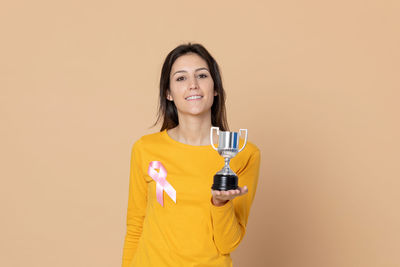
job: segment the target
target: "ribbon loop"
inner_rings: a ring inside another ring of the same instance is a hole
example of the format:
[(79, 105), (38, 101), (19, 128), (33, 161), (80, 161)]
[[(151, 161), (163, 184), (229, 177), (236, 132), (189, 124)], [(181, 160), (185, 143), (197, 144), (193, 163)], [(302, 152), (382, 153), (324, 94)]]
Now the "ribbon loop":
[[(176, 192), (175, 190), (169, 183), (166, 179), (167, 175), (167, 172), (165, 168), (160, 161), (152, 161), (149, 165), (148, 172), (149, 176), (156, 182), (156, 194), (158, 202), (163, 206), (163, 191), (165, 191), (170, 198), (176, 203)], [(157, 169), (159, 170), (157, 173)]]

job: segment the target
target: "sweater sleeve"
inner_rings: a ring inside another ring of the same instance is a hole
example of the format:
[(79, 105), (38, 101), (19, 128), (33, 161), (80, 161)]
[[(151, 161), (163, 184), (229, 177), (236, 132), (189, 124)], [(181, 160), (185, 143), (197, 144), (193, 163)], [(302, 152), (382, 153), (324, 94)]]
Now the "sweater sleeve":
[(213, 230), (214, 242), (217, 248), (221, 254), (228, 254), (234, 250), (239, 244), (243, 238), (245, 233), (248, 218), (251, 205), (255, 196), (259, 173), (260, 159), (260, 151), (257, 149), (250, 157), (247, 163), (242, 169), (237, 172), (239, 182), (242, 186), (246, 185), (249, 189), (247, 194), (236, 198), (219, 207), (211, 204), (211, 213)]
[(130, 168), (129, 191), (127, 215), (127, 230), (124, 243), (123, 252), (122, 267), (128, 267), (133, 258), (137, 248), (139, 239), (141, 235), (147, 202), (147, 185), (141, 170), (141, 162), (139, 144), (140, 146), (140, 140), (134, 144), (132, 148)]

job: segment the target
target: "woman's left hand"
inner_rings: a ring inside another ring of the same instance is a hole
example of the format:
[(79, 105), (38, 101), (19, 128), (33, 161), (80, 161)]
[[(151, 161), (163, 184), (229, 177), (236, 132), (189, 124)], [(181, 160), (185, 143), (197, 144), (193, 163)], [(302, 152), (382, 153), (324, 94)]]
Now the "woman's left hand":
[(229, 200), (233, 200), (236, 197), (244, 195), (248, 192), (248, 190), (247, 186), (243, 186), (245, 187), (239, 187), (238, 189), (234, 190), (221, 191), (215, 190), (211, 190), (212, 196), (212, 204), (215, 206), (222, 206), (226, 204)]

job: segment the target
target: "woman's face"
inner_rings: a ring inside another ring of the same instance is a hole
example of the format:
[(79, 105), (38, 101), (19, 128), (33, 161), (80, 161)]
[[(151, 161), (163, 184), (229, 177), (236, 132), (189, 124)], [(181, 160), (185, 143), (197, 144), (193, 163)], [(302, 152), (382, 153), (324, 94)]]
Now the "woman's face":
[(194, 53), (190, 53), (179, 57), (173, 64), (170, 75), (170, 89), (167, 96), (167, 99), (175, 103), (179, 115), (202, 115), (206, 113), (211, 113), (211, 107), (213, 103), (216, 92), (214, 92), (214, 83), (212, 78), (206, 61), (196, 54)]

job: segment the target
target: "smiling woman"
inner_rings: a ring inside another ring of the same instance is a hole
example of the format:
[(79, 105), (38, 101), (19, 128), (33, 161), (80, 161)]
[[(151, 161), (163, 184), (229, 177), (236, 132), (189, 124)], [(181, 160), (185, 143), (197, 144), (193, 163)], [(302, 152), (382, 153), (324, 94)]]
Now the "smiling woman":
[(239, 189), (224, 191), (210, 190), (214, 174), (222, 167), (221, 157), (213, 149), (210, 142), (210, 127), (217, 126), (224, 131), (228, 130), (225, 108), (225, 95), (217, 62), (201, 44), (189, 44), (179, 46), (170, 52), (166, 58), (162, 70), (160, 82), (159, 111), (156, 123), (163, 120), (160, 132), (143, 136), (134, 143), (132, 150), (129, 194), (127, 218), (127, 232), (125, 238), (122, 267), (147, 266), (186, 266), (209, 266), (222, 267), (232, 266), (230, 254), (239, 244), (244, 236), (250, 209), (255, 193), (258, 179), (260, 159), (260, 151), (255, 145), (249, 142), (241, 153), (231, 161), (231, 168), (239, 178)]
[[(170, 96), (171, 91), (179, 87), (179, 82), (186, 82), (180, 88), (182, 89), (185, 84), (187, 87), (188, 77), (191, 82), (207, 79), (208, 85), (212, 82), (212, 86), (215, 92), (211, 109), (211, 121), (213, 125), (217, 126), (222, 130), (228, 130), (228, 125), (226, 117), (225, 104), (225, 94), (218, 64), (215, 60), (203, 46), (199, 44), (188, 44), (179, 46), (170, 52), (165, 59), (161, 74), (160, 83), (159, 108), (158, 117), (156, 123), (162, 120), (162, 124), (161, 131), (165, 129), (171, 129), (175, 127), (179, 124), (177, 107)], [(198, 79), (194, 79), (194, 73), (198, 75)], [(189, 62), (190, 66), (184, 64)]]
[(188, 116), (203, 116), (210, 117), (211, 113), (211, 108), (214, 101), (214, 96), (218, 95), (214, 88), (214, 83), (209, 70), (208, 71), (207, 63), (201, 57), (194, 53), (190, 53), (179, 57), (172, 66), (172, 74), (170, 78), (170, 88), (167, 92), (167, 99), (174, 102), (178, 113), (178, 121), (188, 120)]

